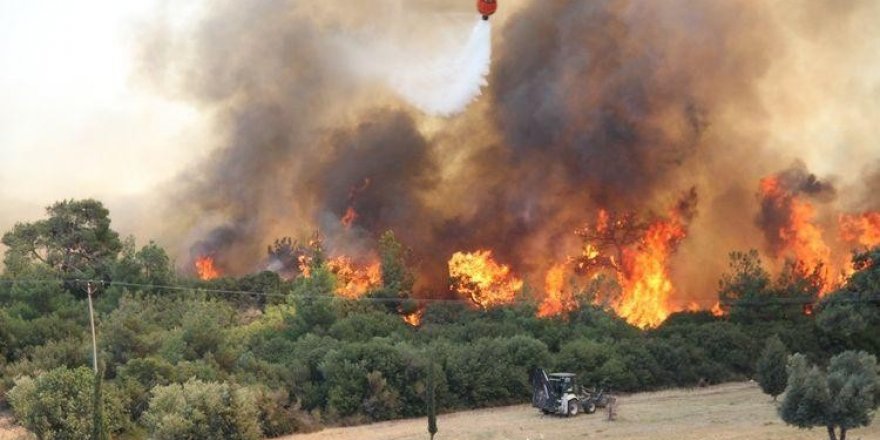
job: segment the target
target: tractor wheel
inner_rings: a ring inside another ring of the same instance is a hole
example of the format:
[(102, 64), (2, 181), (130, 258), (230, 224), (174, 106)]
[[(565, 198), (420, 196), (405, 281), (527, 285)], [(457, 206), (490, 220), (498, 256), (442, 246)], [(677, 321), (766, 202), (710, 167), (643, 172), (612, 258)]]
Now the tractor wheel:
[(596, 406), (594, 402), (588, 401), (583, 405), (583, 409), (585, 413), (589, 414), (593, 414), (596, 410)]
[(567, 416), (569, 417), (573, 417), (577, 415), (579, 410), (579, 402), (573, 399), (568, 402), (568, 409)]

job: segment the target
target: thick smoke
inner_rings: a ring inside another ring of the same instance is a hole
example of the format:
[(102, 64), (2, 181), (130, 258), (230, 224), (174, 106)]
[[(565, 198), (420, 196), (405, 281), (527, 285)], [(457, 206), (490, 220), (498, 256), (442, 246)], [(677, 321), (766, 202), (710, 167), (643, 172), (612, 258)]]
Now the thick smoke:
[[(495, 256), (534, 284), (552, 263), (577, 250), (579, 240), (572, 232), (591, 219), (599, 208), (662, 215), (675, 208), (680, 195), (694, 187), (701, 204), (673, 264), (677, 294), (683, 299), (709, 297), (730, 250), (754, 247), (761, 235), (753, 220), (760, 207), (753, 194), (757, 180), (791, 161), (789, 152), (770, 149), (764, 89), (774, 61), (789, 48), (788, 38), (766, 2), (575, 0), (523, 2), (495, 16), (492, 64), (485, 93), (457, 117), (439, 121), (423, 114), (417, 107), (441, 113), (457, 110), (464, 99), (436, 100), (442, 88), (396, 87), (378, 78), (364, 56), (400, 46), (394, 66), (406, 65), (416, 47), (428, 48), (447, 28), (437, 16), (475, 18), (472, 2), (304, 2), (260, 0), (214, 4), (193, 27), (172, 32), (158, 25), (145, 46), (145, 72), (159, 87), (216, 115), (219, 144), (208, 161), (181, 179), (172, 201), (179, 241), (189, 247), (217, 249), (220, 268), (237, 274), (266, 267), (265, 247), (283, 235), (303, 239), (320, 229), (331, 253), (367, 255), (374, 251), (377, 236), (392, 228), (417, 257), (422, 295), (440, 295), (445, 288), (447, 259), (454, 251), (491, 248)], [(343, 221), (351, 208), (356, 214), (348, 226)], [(430, 48), (418, 56), (431, 60)], [(807, 181), (805, 191), (821, 183)]]

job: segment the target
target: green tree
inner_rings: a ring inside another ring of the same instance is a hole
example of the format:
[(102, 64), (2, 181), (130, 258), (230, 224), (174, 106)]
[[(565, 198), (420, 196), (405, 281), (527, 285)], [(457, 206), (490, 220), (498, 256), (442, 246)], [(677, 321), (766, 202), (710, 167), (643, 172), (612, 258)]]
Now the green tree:
[[(800, 354), (796, 354), (790, 357), (788, 365), (788, 381), (784, 399), (778, 410), (780, 416), (786, 423), (802, 428), (811, 428), (817, 426), (826, 426), (825, 413), (830, 401), (830, 394), (823, 374), (817, 367), (809, 365), (806, 357)], [(829, 434), (833, 440), (835, 435), (833, 430), (829, 427)]]
[(757, 251), (753, 249), (748, 252), (741, 252), (737, 251), (729, 253), (729, 272), (722, 275), (719, 284), (719, 298), (722, 303), (730, 305), (730, 313), (732, 317), (742, 317), (751, 320), (753, 310), (744, 303), (748, 301), (754, 301), (767, 296), (771, 282), (770, 274), (763, 267)]
[(379, 247), (382, 287), (372, 292), (372, 297), (397, 299), (393, 301), (386, 301), (385, 305), (392, 311), (407, 314), (414, 312), (417, 308), (415, 302), (410, 300), (414, 283), (414, 276), (408, 265), (410, 251), (399, 242), (393, 232), (389, 230), (382, 235), (379, 241)]
[(95, 382), (95, 375), (92, 370), (84, 367), (73, 369), (61, 367), (49, 371), (33, 379), (26, 377), (19, 379), (13, 389), (7, 395), (17, 419), (24, 426), (30, 430), (41, 440), (68, 439), (74, 440), (94, 438), (92, 434), (99, 434), (108, 428), (113, 431), (120, 431), (127, 423), (122, 414), (121, 408), (114, 407), (112, 403), (119, 403), (118, 399), (100, 399), (102, 411), (112, 416), (103, 421), (104, 427), (93, 426), (94, 421), (102, 419), (95, 417), (90, 404), (99, 392)]
[(93, 385), (94, 392), (92, 402), (92, 429), (91, 431), (90, 440), (108, 440), (109, 436), (107, 430), (104, 414), (104, 402), (102, 386), (103, 386), (103, 378), (101, 372), (95, 374)]
[(772, 396), (775, 402), (778, 395), (782, 393), (785, 389), (787, 384), (787, 375), (786, 366), (788, 355), (786, 347), (776, 334), (767, 339), (765, 346), (756, 364), (756, 379), (764, 393)]
[(309, 277), (298, 277), (294, 282), (293, 288), (289, 297), (296, 309), (292, 327), (293, 332), (297, 335), (302, 335), (310, 332), (318, 334), (325, 334), (337, 319), (336, 312), (333, 306), (334, 293), (336, 282), (333, 274), (323, 265), (313, 270)]
[(143, 414), (143, 421), (150, 433), (150, 438), (158, 440), (203, 439), (255, 440), (262, 437), (259, 425), (259, 411), (256, 405), (256, 396), (247, 389), (234, 387), (226, 383), (205, 382), (191, 378), (187, 383), (156, 387), (153, 391), (148, 410)]
[(747, 252), (731, 252), (730, 257), (729, 272), (724, 274), (719, 282), (719, 298), (722, 304), (729, 308), (731, 320), (748, 324), (770, 320), (796, 320), (803, 319), (803, 305), (815, 303), (822, 286), (822, 265), (809, 268), (801, 262), (793, 260), (787, 261), (775, 281), (763, 267), (757, 251), (751, 250)]
[(825, 426), (830, 440), (845, 440), (848, 430), (869, 425), (873, 417), (874, 412), (880, 405), (880, 379), (876, 357), (863, 352), (848, 351), (832, 357), (827, 372), (821, 371), (818, 367), (809, 365), (805, 357), (799, 354), (792, 356), (789, 362), (789, 377), (785, 397), (779, 409), (780, 416), (786, 423), (803, 428)]
[(853, 265), (855, 271), (842, 288), (825, 297), (819, 305), (816, 322), (823, 333), (832, 340), (826, 345), (831, 349), (844, 349), (864, 350), (875, 353), (880, 352), (880, 304), (876, 300), (877, 292), (880, 292), (880, 247), (853, 256)]
[(110, 228), (109, 211), (98, 201), (92, 199), (59, 201), (46, 209), (49, 218), (30, 223), (17, 223), (12, 230), (3, 235), (2, 242), (7, 248), (4, 262), (11, 267), (21, 268), (23, 262), (32, 263), (42, 263), (52, 268), (65, 278), (78, 278), (101, 279), (108, 278), (117, 255), (122, 249), (122, 244), (117, 233)]
[[(137, 251), (134, 238), (129, 236), (123, 242), (121, 253), (113, 272), (113, 280), (117, 281), (154, 286), (168, 286), (174, 284), (176, 277), (171, 260), (164, 249), (152, 241)], [(153, 293), (168, 292), (162, 287), (133, 286), (144, 292)]]

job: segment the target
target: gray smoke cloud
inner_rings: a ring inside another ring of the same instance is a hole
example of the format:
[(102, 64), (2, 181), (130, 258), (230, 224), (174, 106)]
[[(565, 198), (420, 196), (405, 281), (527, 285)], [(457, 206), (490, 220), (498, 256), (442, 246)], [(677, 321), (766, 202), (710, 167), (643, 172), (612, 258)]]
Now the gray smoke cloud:
[[(338, 49), (353, 39), (380, 48), (400, 46), (400, 64), (431, 50), (449, 21), (466, 32), (475, 15), (469, 2), (310, 2), (259, 0), (215, 3), (190, 27), (171, 31), (159, 21), (145, 32), (143, 76), (160, 89), (215, 115), (219, 144), (206, 162), (178, 180), (168, 203), (173, 208), (176, 234), (187, 249), (216, 248), (219, 267), (234, 274), (256, 270), (266, 263), (265, 246), (280, 236), (307, 237), (317, 229), (325, 235), (330, 253), (370, 254), (380, 233), (391, 228), (415, 252), (423, 295), (443, 295), (447, 260), (454, 251), (487, 248), (530, 281), (540, 280), (544, 269), (578, 249), (573, 230), (593, 218), (599, 208), (663, 215), (694, 187), (701, 204), (673, 262), (673, 274), (680, 299), (710, 297), (729, 250), (756, 247), (760, 236), (753, 218), (760, 206), (753, 196), (758, 179), (791, 163), (792, 148), (776, 148), (767, 140), (770, 128), (764, 94), (775, 60), (791, 49), (790, 36), (777, 21), (774, 6), (756, 2), (624, 1), (530, 1), (508, 6), (503, 1), (493, 29), (493, 58), (486, 91), (462, 115), (443, 121), (424, 114), (401, 99), (389, 86), (364, 73), (363, 59)], [(828, 3), (803, 4), (800, 21)], [(358, 214), (349, 229), (341, 221), (350, 207)]]

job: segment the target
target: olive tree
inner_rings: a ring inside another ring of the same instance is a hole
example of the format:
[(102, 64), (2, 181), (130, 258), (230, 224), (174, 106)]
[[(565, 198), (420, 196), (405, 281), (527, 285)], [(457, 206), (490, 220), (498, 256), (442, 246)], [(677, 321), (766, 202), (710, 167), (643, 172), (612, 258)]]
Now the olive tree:
[[(15, 386), (7, 395), (17, 420), (39, 438), (44, 440), (61, 439), (77, 439), (104, 438), (106, 431), (119, 431), (125, 428), (128, 422), (123, 410), (123, 402), (115, 396), (95, 400), (95, 395), (100, 393), (94, 374), (90, 369), (83, 367), (72, 369), (61, 367), (49, 371), (34, 378), (25, 376), (17, 380)], [(95, 417), (91, 404), (94, 400), (101, 401), (100, 413), (106, 413), (107, 417)]]
[(159, 440), (188, 439), (202, 438), (207, 439), (256, 440), (262, 437), (258, 421), (258, 411), (255, 400), (255, 395), (246, 389), (219, 382), (205, 382), (191, 378), (187, 383), (155, 387), (152, 392), (149, 408), (143, 415), (143, 421), (153, 439)]
[(826, 372), (817, 367), (809, 365), (805, 357), (799, 354), (792, 356), (789, 363), (789, 377), (784, 399), (779, 409), (780, 416), (786, 423), (803, 428), (822, 426), (826, 428), (830, 440), (846, 440), (847, 430), (870, 425), (874, 412), (880, 405), (880, 380), (876, 358), (864, 352), (847, 351), (832, 358)]

